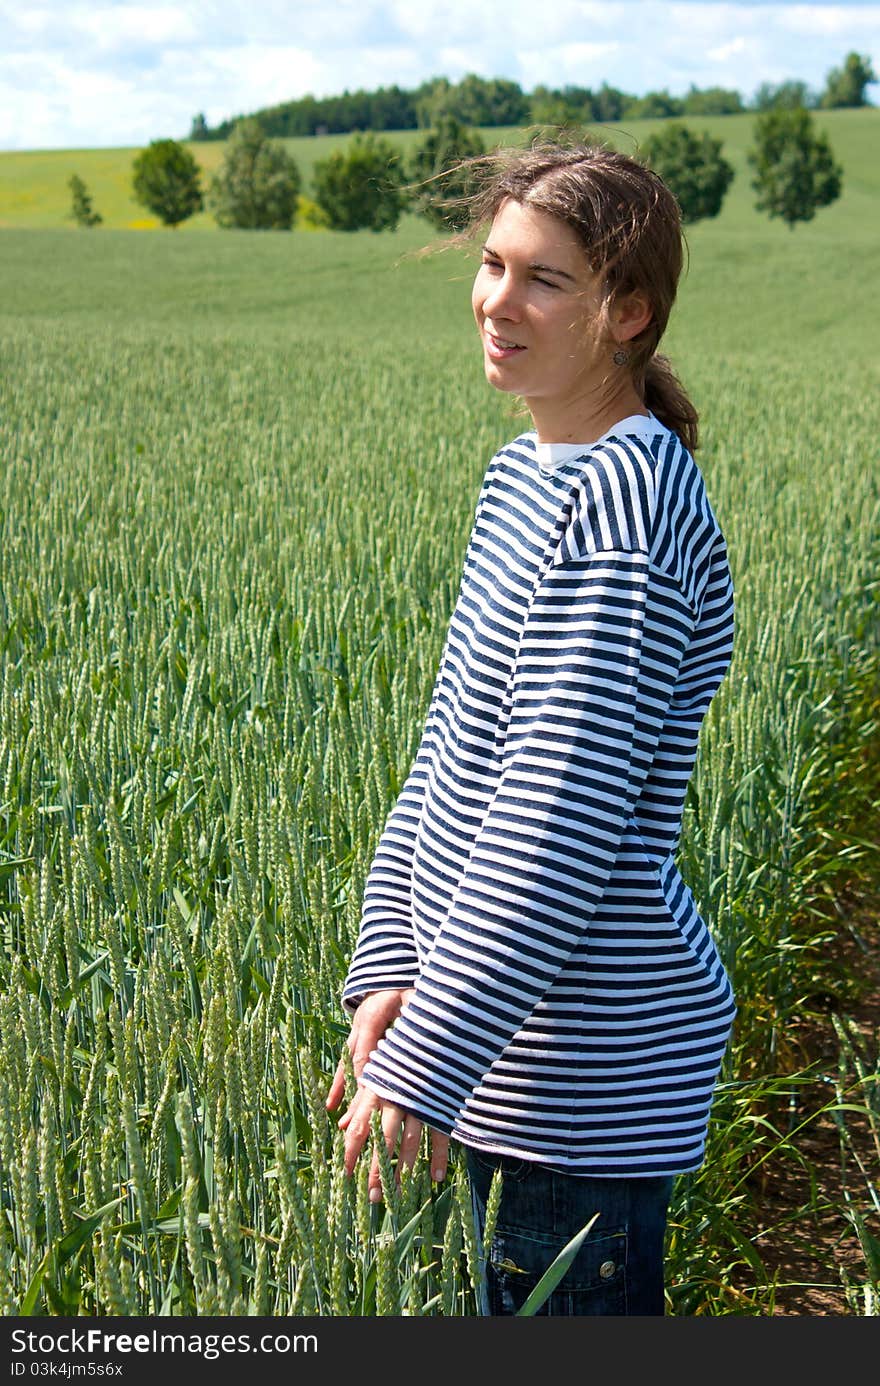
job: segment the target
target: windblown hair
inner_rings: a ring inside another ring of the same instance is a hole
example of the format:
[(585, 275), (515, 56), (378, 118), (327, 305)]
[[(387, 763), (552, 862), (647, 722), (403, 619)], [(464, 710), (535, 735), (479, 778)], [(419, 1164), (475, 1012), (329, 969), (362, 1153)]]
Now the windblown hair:
[(652, 319), (647, 327), (627, 344), (632, 381), (645, 404), (693, 452), (698, 444), (698, 414), (666, 357), (656, 353), (675, 299), (684, 258), (684, 240), (678, 203), (660, 176), (634, 159), (601, 145), (580, 144), (568, 145), (541, 142), (526, 149), (504, 149), (470, 163), (479, 185), (469, 200), (471, 215), (467, 236), (491, 220), (507, 198), (559, 219), (573, 230), (584, 247), (592, 271), (603, 276), (605, 308), (618, 296), (641, 290), (652, 305)]

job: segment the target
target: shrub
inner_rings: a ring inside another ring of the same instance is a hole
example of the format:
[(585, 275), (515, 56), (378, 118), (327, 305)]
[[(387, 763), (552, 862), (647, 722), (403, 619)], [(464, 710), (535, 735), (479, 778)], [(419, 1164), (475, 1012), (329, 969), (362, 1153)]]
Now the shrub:
[(395, 228), (406, 203), (399, 153), (387, 140), (369, 133), (354, 135), (346, 151), (337, 151), (314, 165), (314, 198), (327, 216), (332, 229), (349, 231), (365, 228), (376, 231)]
[(330, 225), (328, 216), (314, 200), (301, 194), (298, 199), (294, 225), (305, 230), (320, 230), (327, 229)]
[(830, 204), (841, 194), (842, 170), (835, 160), (826, 136), (816, 133), (811, 113), (804, 109), (770, 110), (757, 118), (754, 131), (755, 143), (746, 156), (755, 171), (752, 187), (757, 192), (756, 209), (767, 212), (770, 217), (781, 217), (792, 230), (797, 221), (810, 221), (818, 208)]
[(457, 231), (463, 228), (468, 219), (467, 199), (474, 190), (473, 171), (462, 162), (484, 154), (485, 146), (479, 134), (465, 126), (454, 117), (448, 115), (440, 117), (435, 128), (415, 150), (410, 163), (410, 179), (415, 186), (413, 190), (413, 208), (440, 229)]
[(296, 213), (301, 178), (297, 164), (281, 144), (268, 138), (258, 120), (250, 116), (237, 122), (229, 139), (221, 168), (212, 180), (209, 201), (215, 219), (222, 228), (290, 230)]
[(682, 123), (673, 123), (647, 138), (640, 152), (640, 158), (661, 177), (676, 197), (684, 224), (717, 216), (734, 175), (733, 167), (721, 154), (721, 141), (714, 139), (707, 133), (698, 136)]
[(165, 225), (176, 226), (201, 209), (203, 205), (199, 166), (190, 152), (180, 143), (171, 139), (155, 140), (135, 158), (133, 165), (133, 189), (136, 200), (153, 212)]
[(74, 174), (67, 180), (72, 196), (72, 207), (69, 216), (76, 221), (78, 226), (90, 228), (100, 224), (104, 218), (93, 208), (92, 199), (83, 180), (78, 175)]
[(869, 56), (851, 52), (847, 56), (842, 67), (833, 69), (828, 74), (826, 88), (821, 98), (821, 106), (827, 108), (841, 108), (862, 107), (868, 104), (864, 87), (878, 81)]

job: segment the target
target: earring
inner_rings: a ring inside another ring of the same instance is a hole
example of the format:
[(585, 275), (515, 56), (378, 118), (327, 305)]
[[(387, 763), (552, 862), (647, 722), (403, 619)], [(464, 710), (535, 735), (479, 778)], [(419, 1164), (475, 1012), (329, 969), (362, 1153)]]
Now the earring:
[(612, 358), (615, 365), (619, 366), (623, 366), (627, 364), (629, 360), (629, 352), (622, 347), (619, 347), (613, 354)]

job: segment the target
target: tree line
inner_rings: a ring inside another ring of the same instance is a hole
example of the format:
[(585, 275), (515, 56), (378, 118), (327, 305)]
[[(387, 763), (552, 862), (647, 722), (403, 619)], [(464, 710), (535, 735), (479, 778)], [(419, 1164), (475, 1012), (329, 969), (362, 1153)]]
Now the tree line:
[[(294, 226), (339, 230), (393, 230), (406, 210), (422, 215), (442, 232), (455, 232), (466, 227), (486, 148), (480, 131), (446, 114), (407, 157), (379, 133), (356, 132), (345, 147), (314, 163), (311, 196), (304, 196), (299, 167), (282, 142), (269, 137), (256, 117), (242, 117), (232, 129), (221, 166), (204, 190), (201, 169), (190, 149), (173, 139), (155, 140), (137, 155), (132, 166), (132, 194), (167, 226), (175, 227), (207, 206), (222, 229), (289, 230)], [(757, 209), (794, 227), (840, 196), (843, 175), (824, 133), (816, 131), (811, 111), (799, 107), (766, 110), (755, 121), (753, 146), (747, 151)], [(685, 225), (718, 215), (735, 171), (724, 157), (720, 140), (674, 120), (648, 136), (636, 155), (662, 178), (676, 196)], [(74, 173), (69, 180), (72, 199), (71, 217), (82, 227), (96, 227), (102, 220), (82, 179)], [(590, 139), (589, 132), (550, 127), (533, 138)]]
[[(792, 80), (776, 84), (762, 83), (747, 102), (738, 91), (717, 86), (702, 88), (692, 85), (683, 97), (672, 96), (666, 89), (637, 96), (604, 83), (597, 90), (572, 84), (557, 88), (539, 84), (529, 94), (515, 81), (469, 74), (456, 83), (437, 76), (408, 91), (396, 85), (320, 98), (311, 95), (260, 109), (253, 114), (267, 135), (280, 138), (323, 134), (434, 128), (441, 118), (449, 116), (470, 127), (491, 127), (511, 125), (585, 125), (635, 119), (725, 115), (751, 110), (759, 112), (781, 109), (828, 109), (868, 105), (865, 88), (876, 79), (869, 57), (851, 51), (840, 66), (828, 71), (823, 89), (813, 92), (805, 82)], [(241, 115), (209, 127), (203, 112), (194, 117), (188, 139), (192, 140), (228, 140)]]

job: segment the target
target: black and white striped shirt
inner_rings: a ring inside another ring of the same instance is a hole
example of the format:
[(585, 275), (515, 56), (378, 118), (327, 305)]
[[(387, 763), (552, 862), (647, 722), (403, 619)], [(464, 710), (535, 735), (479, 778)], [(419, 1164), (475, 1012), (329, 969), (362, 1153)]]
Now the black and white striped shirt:
[(674, 861), (701, 722), (731, 660), (734, 599), (725, 542), (708, 500), (699, 468), (679, 440), (651, 415), (625, 418), (597, 443), (557, 453), (526, 433), (498, 452), (487, 468), (419, 751), (379, 841), (365, 888), (360, 934), (342, 996), (349, 1013), (370, 990), (415, 986), (415, 996), (373, 1052), (362, 1078), (375, 1092), (465, 1143), (589, 1175), (628, 1176), (692, 1171), (702, 1163), (712, 1096), (736, 1011), (731, 988), (708, 929)]

